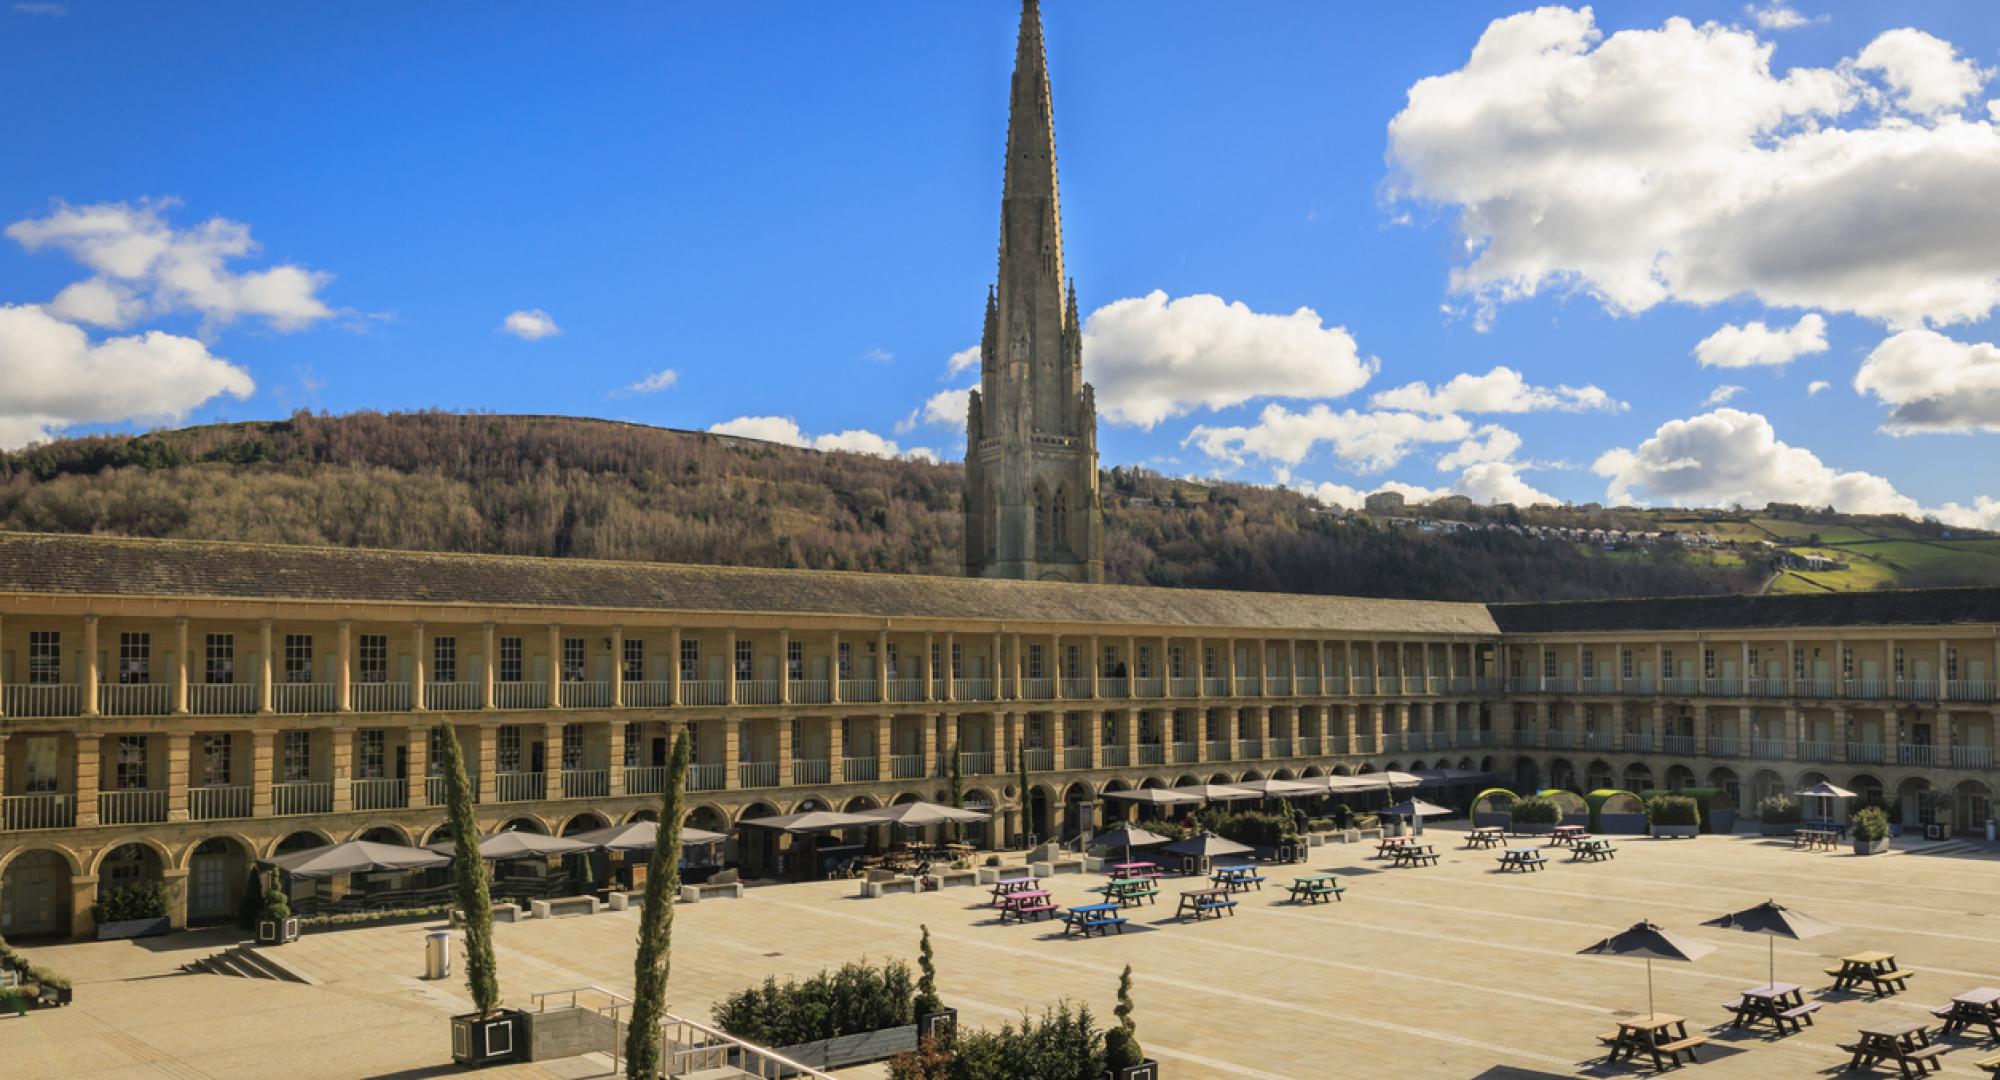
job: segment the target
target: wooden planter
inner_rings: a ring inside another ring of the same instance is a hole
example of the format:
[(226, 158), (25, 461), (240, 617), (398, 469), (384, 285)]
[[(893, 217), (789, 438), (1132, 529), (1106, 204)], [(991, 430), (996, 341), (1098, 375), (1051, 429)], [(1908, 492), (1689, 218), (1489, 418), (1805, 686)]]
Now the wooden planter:
[(1106, 1080), (1159, 1080), (1159, 1066), (1156, 1060), (1147, 1058), (1137, 1065), (1111, 1069), (1104, 1074)]
[(259, 946), (277, 946), (298, 940), (300, 933), (300, 923), (298, 917), (289, 917), (282, 920), (271, 920), (259, 919), (256, 928), (256, 941)]
[(492, 1015), (483, 1017), (477, 1013), (452, 1016), (451, 1021), (453, 1062), (464, 1066), (481, 1067), (521, 1060), (526, 1047), (526, 1026), (524, 1014), (517, 1010), (498, 1010)]
[(1856, 839), (1852, 841), (1854, 853), (1858, 855), (1870, 855), (1882, 853), (1888, 849), (1889, 841), (1887, 837), (1875, 840), (1868, 840)]
[(167, 934), (171, 928), (169, 919), (164, 916), (154, 918), (126, 920), (98, 924), (96, 935), (97, 940), (117, 940)]

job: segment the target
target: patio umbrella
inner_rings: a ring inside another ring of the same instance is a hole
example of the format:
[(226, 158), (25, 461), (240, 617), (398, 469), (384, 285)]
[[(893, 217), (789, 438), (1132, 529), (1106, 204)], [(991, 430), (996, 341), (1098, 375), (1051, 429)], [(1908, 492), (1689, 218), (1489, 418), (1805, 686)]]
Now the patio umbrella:
[(1270, 779), (1242, 782), (1232, 786), (1255, 792), (1267, 798), (1314, 794), (1322, 793), (1327, 789), (1315, 777), (1313, 781)]
[(442, 866), (450, 862), (449, 857), (425, 848), (412, 848), (366, 841), (351, 841), (345, 843), (317, 848), (263, 860), (263, 864), (275, 867), (294, 877), (304, 879), (323, 879), (339, 875), (384, 870), (424, 869)]
[(1769, 942), (1769, 970), (1768, 983), (1775, 984), (1775, 940), (1781, 936), (1797, 940), (1809, 939), (1831, 933), (1838, 929), (1836, 925), (1781, 905), (1773, 899), (1752, 907), (1706, 921), (1701, 925), (1765, 934)]
[[(488, 861), (570, 854), (594, 849), (595, 845), (577, 839), (550, 836), (526, 831), (507, 831), (480, 838), (477, 845), (480, 857)], [(431, 845), (429, 850), (448, 854), (455, 851), (455, 840)]]
[(991, 821), (991, 814), (922, 801), (913, 801), (859, 812), (855, 815), (877, 823), (893, 823), (913, 827), (920, 827), (944, 823), (973, 823)]
[[(625, 824), (574, 834), (570, 838), (610, 852), (651, 851), (657, 844), (657, 823), (649, 821), (636, 821)], [(727, 837), (723, 834), (685, 826), (681, 830), (682, 847), (723, 842)]]
[(1201, 797), (1176, 789), (1154, 788), (1135, 789), (1103, 793), (1105, 798), (1130, 801), (1138, 804), (1163, 807), (1195, 804), (1202, 801)]
[(1655, 1013), (1651, 972), (1651, 964), (1654, 959), (1690, 962), (1715, 951), (1715, 947), (1680, 936), (1648, 921), (1640, 921), (1625, 931), (1600, 941), (1580, 951), (1578, 955), (1598, 955), (1618, 957), (1638, 957), (1646, 960), (1649, 1017)]
[(1250, 853), (1253, 849), (1248, 846), (1211, 834), (1203, 833), (1169, 844), (1163, 849), (1171, 853), (1191, 856), (1205, 860), (1220, 856)]
[(1330, 793), (1370, 791), (1382, 791), (1390, 789), (1388, 782), (1380, 772), (1356, 775), (1337, 775), (1331, 774), (1316, 779), (1324, 782), (1324, 789)]
[(1202, 801), (1231, 801), (1261, 798), (1260, 793), (1240, 786), (1212, 784), (1197, 784), (1184, 787), (1178, 787), (1169, 790), (1179, 793), (1193, 796)]
[(1108, 832), (1094, 835), (1091, 841), (1092, 845), (1105, 847), (1122, 846), (1125, 850), (1126, 862), (1131, 862), (1131, 848), (1168, 843), (1170, 838), (1162, 836), (1132, 825), (1125, 825)]
[(781, 815), (738, 821), (738, 826), (773, 830), (791, 834), (805, 834), (835, 831), (842, 828), (875, 826), (883, 823), (878, 819), (859, 814), (821, 810), (785, 815)]
[(1424, 783), (1424, 777), (1409, 772), (1399, 771), (1387, 771), (1373, 775), (1380, 776), (1390, 787), (1418, 787)]
[(1437, 816), (1449, 816), (1455, 812), (1450, 809), (1433, 804), (1420, 798), (1411, 797), (1396, 805), (1385, 809), (1381, 813), (1394, 816), (1419, 818)]
[[(1796, 793), (1803, 798), (1845, 799), (1855, 797), (1855, 793), (1826, 781), (1822, 781)], [(1826, 819), (1831, 820), (1831, 809), (1829, 805)]]

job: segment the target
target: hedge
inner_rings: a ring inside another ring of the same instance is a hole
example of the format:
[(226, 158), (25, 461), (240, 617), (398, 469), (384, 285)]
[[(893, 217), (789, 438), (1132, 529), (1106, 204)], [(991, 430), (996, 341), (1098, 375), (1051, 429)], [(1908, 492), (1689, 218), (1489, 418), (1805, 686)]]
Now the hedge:
[(1540, 794), (1523, 797), (1510, 808), (1510, 820), (1517, 824), (1544, 825), (1553, 825), (1561, 822), (1563, 814), (1561, 808), (1552, 798)]
[(765, 1047), (785, 1047), (913, 1024), (915, 988), (908, 966), (899, 960), (877, 967), (861, 962), (850, 963), (833, 972), (823, 971), (801, 982), (789, 980), (781, 986), (771, 977), (760, 986), (747, 988), (726, 998), (711, 1010), (715, 1024), (730, 1034)]
[(1699, 806), (1693, 798), (1677, 795), (1658, 795), (1646, 801), (1645, 805), (1649, 824), (1656, 826), (1699, 826)]

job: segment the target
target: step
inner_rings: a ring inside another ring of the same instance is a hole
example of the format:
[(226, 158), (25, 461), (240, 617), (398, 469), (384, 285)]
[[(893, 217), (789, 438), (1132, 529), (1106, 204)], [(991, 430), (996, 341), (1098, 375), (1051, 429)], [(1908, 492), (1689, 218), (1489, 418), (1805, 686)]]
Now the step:
[(755, 1080), (754, 1075), (732, 1067), (724, 1066), (674, 1074), (674, 1080)]

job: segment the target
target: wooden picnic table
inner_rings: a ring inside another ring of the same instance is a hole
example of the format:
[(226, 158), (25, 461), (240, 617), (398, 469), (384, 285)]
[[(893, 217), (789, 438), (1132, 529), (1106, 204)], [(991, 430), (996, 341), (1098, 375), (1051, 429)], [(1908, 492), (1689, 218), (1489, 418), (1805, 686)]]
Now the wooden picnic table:
[(1157, 864), (1148, 861), (1113, 864), (1107, 868), (1115, 878), (1128, 879), (1145, 877), (1149, 878), (1163, 876)]
[(1115, 928), (1121, 935), (1127, 919), (1118, 914), (1122, 905), (1117, 903), (1072, 905), (1063, 917), (1065, 924), (1064, 936), (1068, 937), (1073, 931), (1081, 931), (1086, 938), (1093, 932), (1101, 935)]
[(997, 880), (990, 890), (995, 908), (1001, 905), (1003, 898), (1014, 893), (1038, 889), (1038, 881), (1032, 877)]
[(1547, 860), (1540, 850), (1533, 848), (1507, 848), (1498, 856), (1501, 872), (1516, 870), (1524, 872), (1546, 869)]
[(1975, 1025), (1985, 1027), (1992, 1038), (2000, 1041), (2000, 988), (1981, 987), (1954, 997), (1946, 1006), (1933, 1010), (1933, 1015), (1943, 1021), (1941, 1035), (1946, 1036), (1955, 1035)]
[(1211, 883), (1228, 891), (1246, 891), (1253, 887), (1261, 891), (1261, 886), (1265, 879), (1263, 875), (1257, 874), (1254, 866), (1241, 865), (1237, 866), (1215, 868), (1210, 875)]
[(1052, 902), (1050, 893), (1046, 890), (1035, 889), (1018, 891), (1005, 895), (999, 904), (999, 921), (1004, 925), (1011, 918), (1016, 921), (1026, 921), (1057, 914), (1061, 908)]
[(1136, 906), (1150, 900), (1156, 900), (1159, 890), (1157, 883), (1151, 879), (1114, 879), (1093, 890), (1104, 896), (1107, 901), (1111, 901), (1123, 906)]
[(1859, 1040), (1839, 1046), (1852, 1053), (1848, 1069), (1852, 1071), (1872, 1070), (1876, 1065), (1893, 1061), (1903, 1077), (1919, 1076), (1933, 1069), (1942, 1073), (1942, 1063), (1938, 1059), (1945, 1048), (1932, 1042), (1925, 1024), (1912, 1021), (1880, 1023), (1861, 1028)]
[(1389, 857), (1396, 849), (1413, 842), (1415, 838), (1411, 836), (1383, 836), (1378, 839), (1376, 858)]
[(1401, 846), (1390, 852), (1397, 867), (1410, 866), (1437, 865), (1439, 858), (1432, 844), (1412, 842)]
[(1811, 850), (1822, 848), (1832, 850), (1838, 846), (1838, 838), (1836, 833), (1831, 829), (1803, 828), (1795, 830), (1793, 837), (1795, 847)]
[(1505, 843), (1505, 833), (1503, 828), (1499, 826), (1482, 826), (1471, 829), (1467, 835), (1467, 847), (1488, 847), (1497, 846)]
[(1336, 875), (1330, 873), (1311, 873), (1299, 875), (1288, 886), (1291, 900), (1309, 903), (1327, 902), (1342, 899), (1343, 887), (1336, 885)]
[(1580, 839), (1589, 839), (1590, 835), (1582, 825), (1556, 825), (1551, 829), (1549, 846), (1569, 845)]
[(1812, 1015), (1821, 1007), (1819, 1003), (1806, 1003), (1803, 999), (1803, 988), (1797, 984), (1781, 983), (1768, 983), (1742, 990), (1737, 1001), (1725, 1005), (1735, 1013), (1732, 1026), (1749, 1027), (1767, 1019), (1782, 1034), (1788, 1027), (1794, 1031), (1801, 1030), (1804, 1025), (1813, 1023)]
[(1576, 840), (1571, 845), (1571, 861), (1604, 861), (1614, 858), (1617, 849), (1609, 838), (1585, 838)]
[(1181, 891), (1175, 918), (1184, 918), (1191, 915), (1198, 921), (1206, 917), (1220, 917), (1224, 914), (1233, 915), (1237, 902), (1231, 895), (1231, 890), (1223, 888)]
[(1608, 1061), (1614, 1063), (1622, 1059), (1636, 1060), (1643, 1054), (1650, 1059), (1655, 1069), (1662, 1070), (1680, 1065), (1680, 1056), (1685, 1053), (1689, 1063), (1696, 1061), (1695, 1050), (1707, 1040), (1702, 1036), (1689, 1036), (1685, 1017), (1666, 1014), (1652, 1014), (1618, 1021), (1618, 1031), (1599, 1038), (1610, 1047)]
[(1877, 996), (1884, 996), (1907, 988), (1907, 981), (1915, 972), (1897, 968), (1894, 955), (1886, 952), (1865, 952), (1842, 957), (1839, 968), (1826, 969), (1827, 974), (1834, 977), (1834, 991), (1852, 991), (1864, 982), (1869, 983)]

